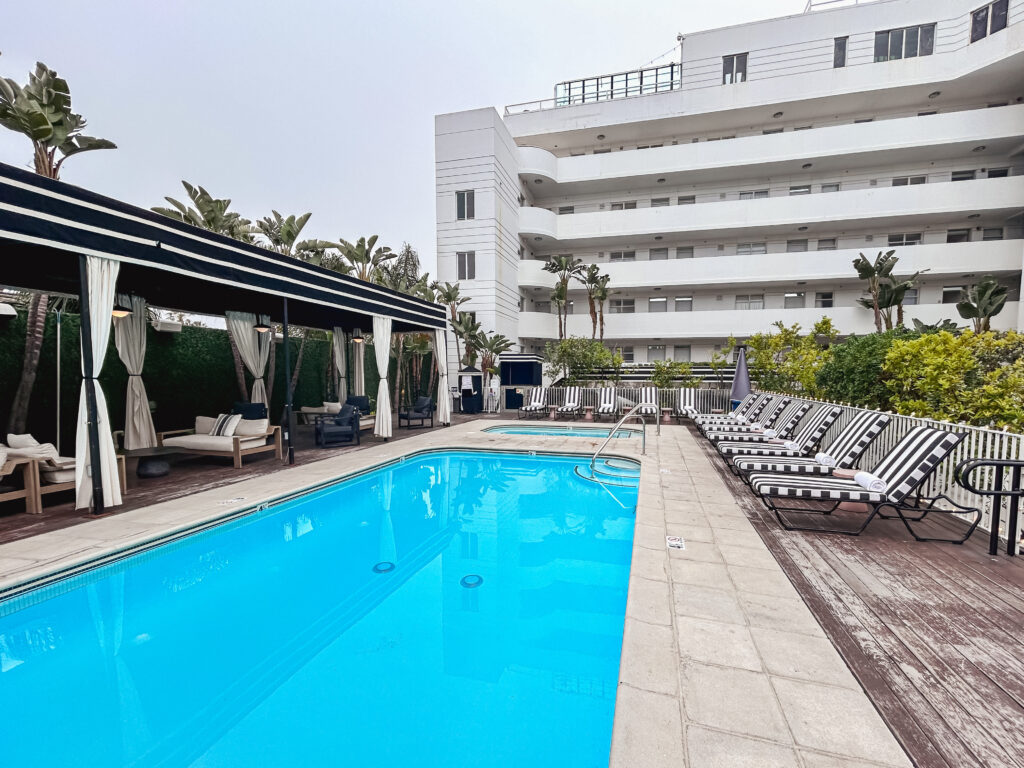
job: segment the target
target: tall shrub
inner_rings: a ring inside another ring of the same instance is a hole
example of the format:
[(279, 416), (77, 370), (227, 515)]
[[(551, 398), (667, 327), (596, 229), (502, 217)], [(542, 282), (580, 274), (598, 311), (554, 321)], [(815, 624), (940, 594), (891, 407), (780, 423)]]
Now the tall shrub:
[(882, 366), (889, 349), (896, 340), (917, 338), (919, 334), (899, 328), (890, 331), (859, 336), (852, 336), (844, 342), (832, 347), (830, 359), (823, 364), (816, 377), (819, 394), (826, 399), (851, 403), (865, 407), (885, 410), (889, 409), (890, 392), (883, 378)]

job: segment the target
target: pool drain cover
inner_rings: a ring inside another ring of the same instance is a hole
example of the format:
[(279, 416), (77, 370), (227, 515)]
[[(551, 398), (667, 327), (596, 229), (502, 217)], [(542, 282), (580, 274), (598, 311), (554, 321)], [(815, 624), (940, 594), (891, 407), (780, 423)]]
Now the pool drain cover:
[(374, 565), (372, 570), (376, 573), (387, 573), (394, 570), (396, 566), (394, 563), (387, 561), (382, 561)]
[(461, 579), (460, 584), (465, 588), (476, 588), (482, 585), (483, 581), (483, 577), (475, 574), (472, 574), (465, 576)]

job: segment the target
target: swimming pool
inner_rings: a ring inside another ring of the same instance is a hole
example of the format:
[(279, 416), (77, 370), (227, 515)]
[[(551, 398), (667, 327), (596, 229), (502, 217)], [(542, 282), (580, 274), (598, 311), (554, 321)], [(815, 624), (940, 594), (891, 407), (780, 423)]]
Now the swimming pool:
[[(483, 430), (488, 433), (518, 435), (589, 437), (600, 439), (607, 438), (612, 431), (610, 427), (563, 426), (555, 425), (520, 426), (515, 425), (494, 426)], [(614, 438), (625, 438), (634, 437), (640, 434), (639, 430), (624, 428), (620, 428), (614, 434)]]
[(618, 482), (600, 485), (575, 474), (590, 463), (573, 457), (456, 451), (420, 454), (222, 525), (0, 603), (0, 741), (4, 764), (42, 766), (432, 766), (607, 766), (632, 545), (637, 465), (613, 459), (602, 470)]

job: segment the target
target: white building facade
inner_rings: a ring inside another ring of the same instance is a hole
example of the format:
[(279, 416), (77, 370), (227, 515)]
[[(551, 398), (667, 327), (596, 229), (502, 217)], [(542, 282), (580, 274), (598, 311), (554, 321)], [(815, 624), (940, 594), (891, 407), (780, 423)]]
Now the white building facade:
[[(502, 116), (492, 107), (435, 117), (438, 276), (459, 283), (483, 329), (507, 335), (524, 352), (538, 352), (559, 333), (550, 298), (555, 278), (542, 268), (553, 255), (569, 254), (611, 275), (604, 341), (633, 363), (662, 359), (703, 361), (731, 335), (742, 339), (780, 322), (808, 327), (827, 314), (843, 335), (873, 331), (872, 313), (857, 304), (865, 289), (851, 266), (855, 257), (896, 249), (899, 276), (925, 271), (907, 300), (906, 317), (929, 323), (959, 318), (954, 305), (963, 287), (990, 273), (1010, 287), (1010, 301), (992, 325), (1001, 329), (1022, 325), (1020, 295), (1024, 237), (1024, 0), (882, 0), (839, 7), (830, 2), (797, 15), (684, 36), (679, 62), (644, 70), (559, 83), (552, 99), (506, 107)], [(590, 337), (592, 324), (582, 283), (571, 285), (568, 334)]]

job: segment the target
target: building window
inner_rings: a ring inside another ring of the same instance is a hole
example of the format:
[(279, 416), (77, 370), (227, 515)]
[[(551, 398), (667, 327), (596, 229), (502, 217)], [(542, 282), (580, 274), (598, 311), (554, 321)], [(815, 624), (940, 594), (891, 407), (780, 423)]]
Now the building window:
[(740, 200), (758, 199), (769, 198), (769, 190), (764, 189), (760, 190), (740, 191), (739, 196)]
[(840, 183), (823, 183), (821, 186), (821, 192), (825, 193), (840, 192)]
[(976, 170), (962, 170), (960, 171), (953, 171), (951, 175), (951, 180), (955, 182), (957, 181), (974, 180), (976, 177)]
[(592, 153), (593, 154), (603, 154), (610, 153), (612, 149), (608, 148), (603, 148), (605, 149), (594, 149)]
[(952, 229), (947, 231), (947, 243), (962, 243), (970, 241), (970, 229)]
[(972, 12), (970, 41), (972, 43), (982, 39), (989, 35), (1006, 28), (1007, 24), (1008, 0), (997, 0)]
[(791, 186), (789, 189), (789, 196), (811, 194), (811, 185), (799, 185), (797, 186)]
[(930, 111), (926, 111), (918, 112), (917, 115), (920, 116), (929, 116), (934, 115), (938, 113), (936, 110), (928, 110)]
[(890, 234), (888, 237), (888, 247), (920, 245), (922, 241), (922, 235), (919, 233), (902, 233), (900, 234)]
[(920, 185), (926, 183), (926, 176), (920, 176), (896, 177), (892, 179), (892, 186), (897, 186)]
[(808, 249), (808, 239), (796, 239), (794, 240), (787, 240), (787, 245), (786, 252), (791, 253), (806, 252)]
[(693, 299), (691, 295), (686, 297), (675, 297), (675, 312), (688, 312), (692, 311), (693, 305)]
[(898, 29), (876, 32), (874, 46), (874, 61), (878, 62), (931, 55), (934, 49), (935, 23)]
[(691, 195), (687, 196), (679, 196), (677, 199), (677, 205), (686, 205), (695, 204), (695, 195)]
[(826, 251), (837, 250), (837, 238), (822, 238), (817, 240), (817, 251)]
[(642, 150), (650, 148), (659, 148), (663, 146), (662, 144), (650, 144), (648, 145), (638, 145), (637, 148), (638, 150)]
[(612, 252), (608, 255), (611, 262), (618, 262), (635, 261), (635, 251), (625, 251), (621, 252)]
[(676, 259), (687, 259), (694, 258), (694, 250), (693, 246), (682, 246), (676, 248)]
[(615, 202), (611, 203), (610, 208), (612, 211), (623, 210), (629, 210), (636, 209), (636, 201), (627, 201), (625, 202)]
[(574, 213), (574, 206), (570, 205), (571, 206), (560, 206), (557, 210), (558, 215), (566, 215)]
[(631, 346), (627, 347), (622, 347), (618, 348), (618, 351), (623, 360), (624, 363), (634, 363), (634, 348)]
[(652, 313), (660, 313), (667, 312), (667, 298), (662, 297), (658, 298), (650, 298), (648, 301), (648, 311)]
[(1009, 176), (1009, 168), (999, 168), (997, 169), (989, 169), (987, 172), (987, 178), (991, 179), (994, 178), (1004, 178)]
[(985, 228), (983, 230), (983, 234), (982, 241), (1002, 240), (1004, 239), (1003, 234), (1003, 228)]
[(809, 130), (813, 128), (813, 126), (811, 125), (806, 125), (802, 126), (795, 126), (792, 131), (796, 131)]
[(457, 280), (471, 280), (475, 279), (475, 251), (469, 251), (467, 252), (457, 252)]
[(834, 305), (834, 297), (833, 292), (828, 291), (826, 292), (817, 292), (815, 295), (815, 308), (832, 308)]
[(665, 361), (665, 345), (648, 345), (648, 362), (659, 361)]
[(752, 294), (748, 295), (737, 295), (735, 301), (735, 309), (740, 310), (762, 310), (764, 307), (764, 299), (763, 294), (757, 295)]
[(653, 261), (656, 260), (668, 260), (668, 248), (652, 248), (649, 252), (649, 260)]
[(665, 207), (669, 206), (670, 202), (670, 198), (664, 197), (666, 198), (660, 198), (652, 199), (650, 207)]
[(675, 345), (673, 353), (673, 360), (677, 362), (691, 362), (691, 347), (688, 345)]
[(961, 295), (965, 289), (965, 286), (961, 285), (957, 285), (953, 286), (943, 286), (941, 304), (955, 304), (960, 301)]
[(741, 243), (737, 245), (736, 255), (744, 255), (767, 254), (766, 243), (762, 242), (756, 243)]
[(780, 127), (778, 128), (764, 129), (762, 132), (763, 135), (767, 135), (780, 134), (784, 132), (784, 128)]
[(854, 124), (858, 124), (874, 122), (873, 121), (874, 118), (861, 118), (853, 120)]
[(574, 313), (574, 304), (573, 300), (570, 300), (564, 303), (564, 311), (566, 315)]
[(741, 53), (723, 57), (723, 84), (730, 84), (743, 82), (746, 80), (747, 68), (747, 53)]
[(904, 293), (903, 303), (906, 305), (917, 305), (919, 302), (919, 291), (915, 288), (910, 288)]
[(475, 192), (472, 190), (456, 191), (457, 205), (457, 220), (469, 220), (475, 218)]
[(552, 314), (552, 301), (534, 301), (534, 311), (539, 313), (543, 313)]
[(833, 68), (841, 68), (846, 66), (847, 50), (848, 37), (839, 37), (834, 39), (834, 51)]
[(610, 299), (610, 314), (631, 314), (635, 313), (635, 299)]
[(784, 296), (784, 308), (788, 309), (805, 307), (805, 292), (787, 292)]

